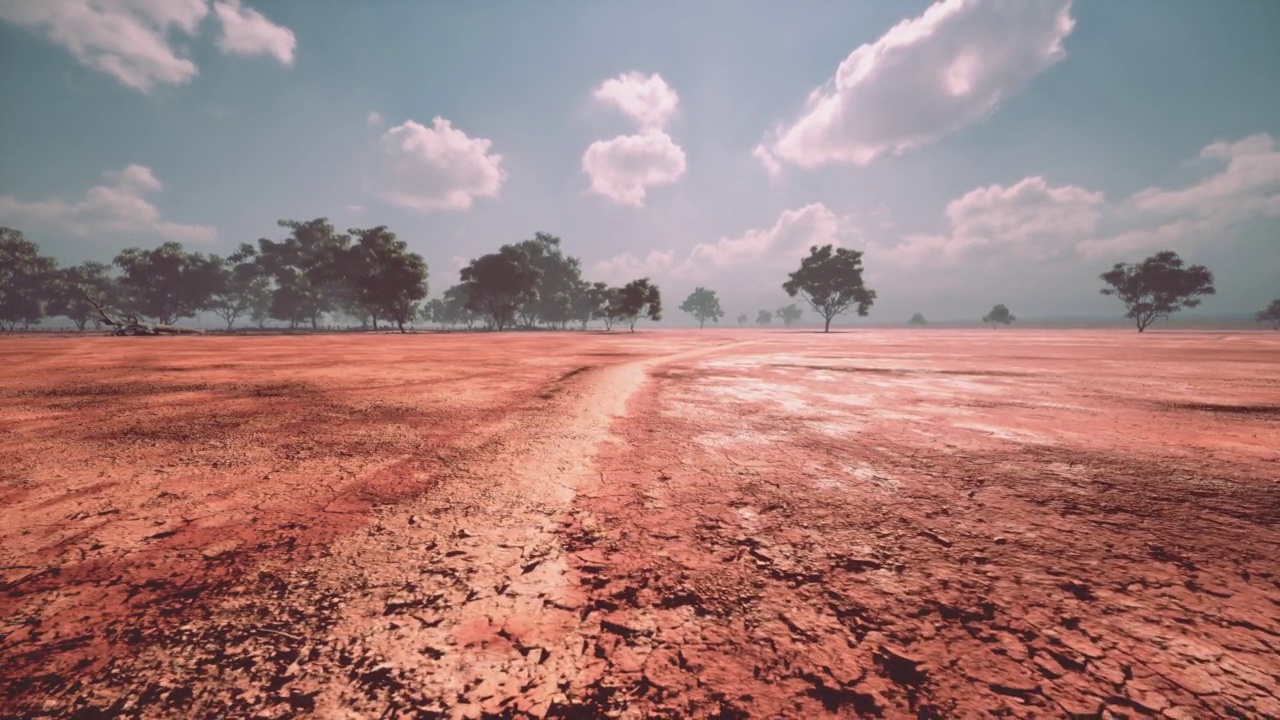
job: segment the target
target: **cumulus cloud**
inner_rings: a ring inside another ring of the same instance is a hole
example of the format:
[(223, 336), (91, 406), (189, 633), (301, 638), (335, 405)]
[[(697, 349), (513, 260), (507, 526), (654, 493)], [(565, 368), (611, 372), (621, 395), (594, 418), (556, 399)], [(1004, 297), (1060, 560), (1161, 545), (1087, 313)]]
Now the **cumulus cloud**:
[(112, 3), (93, 0), (0, 0), (0, 18), (40, 32), (72, 54), (83, 65), (111, 75), (124, 85), (145, 92), (158, 85), (186, 83), (198, 73), (195, 63), (177, 51), (170, 41), (171, 31), (192, 36), (209, 10), (204, 0), (116, 0)]
[[(0, 0), (0, 19), (37, 31), (72, 54), (81, 64), (109, 75), (128, 87), (147, 93), (159, 85), (181, 85), (198, 75), (198, 67), (174, 42), (176, 36), (196, 37), (201, 23), (209, 13), (208, 0)], [(272, 23), (259, 12), (242, 6), (239, 0), (217, 0), (212, 6), (223, 30), (218, 45), (224, 52), (234, 54), (270, 54), (286, 65), (291, 64), (296, 43), (290, 29)]]
[(496, 197), (508, 176), (502, 165), (502, 156), (492, 152), (492, 140), (470, 137), (443, 118), (435, 117), (430, 128), (411, 120), (387, 130), (380, 139), (377, 173), (378, 193), (383, 200), (399, 206), (424, 212), (440, 210), (468, 210), (476, 197)]
[(1187, 248), (1199, 243), (1218, 241), (1244, 224), (1260, 218), (1280, 216), (1280, 155), (1274, 138), (1266, 134), (1258, 134), (1233, 142), (1215, 142), (1202, 149), (1199, 158), (1220, 165), (1222, 169), (1183, 189), (1149, 188), (1134, 194), (1115, 208), (1116, 221), (1124, 230), (1109, 237), (1085, 240), (1077, 246), (1081, 254), (1090, 258), (1112, 256), (1129, 251), (1160, 248)]
[(637, 72), (629, 72), (607, 80), (594, 91), (594, 98), (604, 104), (616, 107), (636, 122), (641, 131), (662, 130), (677, 110), (679, 100), (678, 95), (659, 74), (647, 76)]
[(285, 65), (292, 65), (297, 41), (292, 31), (271, 21), (258, 11), (242, 6), (240, 0), (216, 0), (213, 5), (214, 11), (222, 26), (222, 33), (217, 45), (227, 54), (250, 55), (264, 54), (272, 56)]
[(858, 47), (839, 66), (833, 78), (810, 94), (800, 118), (770, 134), (754, 153), (773, 174), (786, 162), (806, 169), (837, 161), (865, 165), (882, 155), (921, 146), (986, 117), (1005, 99), (1065, 56), (1062, 42), (1075, 25), (1070, 13), (1071, 0), (946, 0), (930, 6), (921, 16), (901, 22), (875, 41)]
[(670, 273), (674, 260), (674, 251), (652, 251), (642, 259), (628, 252), (594, 264), (589, 274), (591, 279), (619, 285), (641, 277), (658, 278), (666, 277)]
[(591, 192), (607, 197), (618, 203), (638, 207), (643, 206), (648, 187), (676, 182), (686, 171), (686, 154), (665, 132), (657, 131), (639, 135), (626, 135), (592, 143), (582, 157), (582, 170), (589, 176)]
[(217, 237), (216, 230), (211, 226), (178, 224), (162, 219), (160, 211), (143, 195), (162, 190), (162, 185), (149, 168), (134, 163), (121, 170), (104, 172), (107, 182), (90, 188), (82, 199), (73, 202), (57, 199), (29, 202), (8, 195), (0, 196), (0, 222), (47, 232), (64, 233), (80, 237), (107, 235), (134, 237), (151, 237), (194, 243), (209, 242)]

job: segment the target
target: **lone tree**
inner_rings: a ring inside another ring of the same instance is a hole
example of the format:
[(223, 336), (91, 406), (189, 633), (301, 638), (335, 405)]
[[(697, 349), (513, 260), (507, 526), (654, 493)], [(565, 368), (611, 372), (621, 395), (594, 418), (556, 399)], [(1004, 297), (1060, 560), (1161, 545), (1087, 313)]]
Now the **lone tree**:
[(799, 321), (803, 314), (803, 310), (794, 303), (788, 305), (775, 311), (775, 315), (783, 320), (785, 327), (790, 327), (794, 324)]
[(927, 321), (921, 312), (915, 312), (907, 323), (913, 326), (923, 326), (927, 325)]
[(643, 278), (632, 281), (620, 289), (616, 299), (617, 318), (628, 321), (630, 330), (634, 333), (635, 324), (643, 314), (653, 321), (659, 321), (662, 317), (661, 297), (658, 286), (651, 284), (648, 278)]
[(718, 324), (720, 318), (725, 314), (721, 308), (715, 292), (703, 287), (697, 287), (686, 299), (678, 309), (693, 316), (698, 320), (700, 328), (704, 327), (706, 321), (711, 320)]
[(769, 310), (760, 310), (757, 316), (756, 321), (757, 325), (766, 326), (771, 324), (774, 315)]
[(812, 246), (808, 257), (803, 259), (798, 270), (789, 274), (789, 280), (783, 284), (783, 289), (792, 297), (799, 296), (824, 318), (824, 332), (829, 332), (831, 320), (836, 316), (855, 306), (857, 314), (865, 317), (876, 296), (875, 291), (865, 287), (863, 280), (862, 252), (844, 248), (835, 248), (830, 244), (820, 247)]
[(743, 326), (748, 322), (749, 318), (748, 314), (742, 313), (737, 316), (737, 321), (739, 326)]
[(1137, 264), (1118, 263), (1109, 271), (1099, 276), (1108, 286), (1099, 291), (1104, 295), (1115, 295), (1123, 301), (1127, 309), (1126, 317), (1135, 320), (1138, 331), (1142, 332), (1158, 318), (1166, 318), (1181, 309), (1194, 307), (1200, 304), (1200, 296), (1216, 294), (1212, 274), (1205, 266), (1193, 265), (1187, 267), (1174, 251), (1162, 251)]
[(1266, 309), (1259, 311), (1255, 314), (1255, 320), (1259, 322), (1271, 322), (1275, 330), (1280, 331), (1280, 298), (1272, 301)]
[(998, 304), (993, 307), (991, 311), (982, 318), (982, 323), (991, 324), (993, 329), (1000, 324), (1009, 325), (1016, 321), (1016, 317), (1012, 315), (1008, 308), (1002, 304)]

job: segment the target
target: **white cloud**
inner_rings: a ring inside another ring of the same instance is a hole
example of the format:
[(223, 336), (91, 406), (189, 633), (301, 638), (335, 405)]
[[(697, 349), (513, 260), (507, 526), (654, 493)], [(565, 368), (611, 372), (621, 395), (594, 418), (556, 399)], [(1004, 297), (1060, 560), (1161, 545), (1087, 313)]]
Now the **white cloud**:
[(259, 12), (241, 5), (240, 0), (216, 0), (213, 5), (214, 11), (222, 26), (222, 34), (217, 44), (226, 54), (251, 55), (263, 54), (272, 56), (285, 65), (292, 65), (297, 42), (292, 31), (284, 26), (276, 25)]
[(211, 226), (179, 224), (163, 220), (158, 209), (143, 197), (147, 192), (159, 192), (163, 186), (148, 167), (132, 164), (120, 171), (105, 172), (108, 183), (89, 188), (82, 200), (70, 202), (61, 199), (27, 202), (8, 195), (0, 196), (0, 221), (49, 232), (60, 232), (82, 237), (105, 235), (147, 236), (192, 243), (209, 242), (217, 237), (216, 230)]
[(651, 251), (643, 260), (628, 252), (594, 264), (587, 278), (593, 281), (602, 281), (617, 285), (622, 284), (641, 277), (660, 278), (669, 274), (673, 266), (674, 252)]
[(366, 124), (371, 127), (380, 127), (383, 123), (383, 119), (380, 113), (376, 111), (371, 111), (366, 118)]
[(379, 142), (378, 194), (389, 203), (424, 212), (439, 210), (465, 210), (470, 208), (477, 197), (496, 197), (508, 175), (502, 167), (502, 156), (491, 152), (492, 141), (484, 138), (472, 138), (452, 126), (448, 120), (436, 116), (430, 128), (411, 120), (385, 131)]
[(126, 86), (146, 92), (158, 85), (174, 85), (188, 82), (198, 73), (196, 65), (177, 51), (170, 41), (171, 31), (194, 36), (200, 22), (209, 11), (204, 0), (36, 0), (0, 0), (0, 18), (22, 26), (40, 31), (56, 44), (67, 50), (82, 64), (110, 75)]
[(644, 203), (648, 186), (675, 183), (686, 171), (686, 154), (666, 133), (655, 131), (639, 135), (627, 135), (592, 143), (582, 157), (582, 169), (590, 178), (590, 190), (621, 204), (641, 207)]
[(832, 79), (811, 93), (799, 120), (777, 129), (753, 152), (774, 174), (783, 161), (806, 169), (833, 162), (850, 162), (863, 165), (888, 152), (900, 152), (923, 145), (986, 117), (1007, 97), (1065, 56), (1061, 41), (1073, 30), (1069, 0), (947, 0), (932, 5), (919, 17), (903, 21), (874, 42), (860, 46), (841, 63)]
[(658, 73), (647, 77), (637, 72), (629, 72), (607, 80), (593, 92), (595, 99), (607, 105), (613, 105), (634, 120), (641, 132), (662, 130), (677, 109), (679, 100), (678, 95)]
[(1135, 194), (1116, 207), (1117, 224), (1126, 227), (1124, 231), (1109, 237), (1082, 241), (1077, 248), (1084, 257), (1095, 258), (1144, 249), (1187, 249), (1197, 244), (1219, 241), (1244, 224), (1260, 218), (1280, 216), (1280, 155), (1274, 138), (1266, 134), (1257, 134), (1233, 143), (1216, 142), (1204, 147), (1198, 156), (1204, 160), (1224, 165), (1221, 170), (1188, 187), (1176, 190), (1149, 188)]

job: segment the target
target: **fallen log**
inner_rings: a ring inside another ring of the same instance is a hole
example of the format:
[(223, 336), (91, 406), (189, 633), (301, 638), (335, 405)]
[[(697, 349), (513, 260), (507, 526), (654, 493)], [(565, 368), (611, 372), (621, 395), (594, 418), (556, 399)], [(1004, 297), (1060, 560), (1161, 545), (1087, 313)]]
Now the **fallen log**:
[(82, 290), (85, 297), (92, 304), (99, 314), (101, 322), (111, 327), (113, 336), (146, 336), (204, 334), (201, 330), (168, 325), (155, 324), (140, 322), (136, 316), (125, 315), (118, 318), (108, 314), (101, 303)]

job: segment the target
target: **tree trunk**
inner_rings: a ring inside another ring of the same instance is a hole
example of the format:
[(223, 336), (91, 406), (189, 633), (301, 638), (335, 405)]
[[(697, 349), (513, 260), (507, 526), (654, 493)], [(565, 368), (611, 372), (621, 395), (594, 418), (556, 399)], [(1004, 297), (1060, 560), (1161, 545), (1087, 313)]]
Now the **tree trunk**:
[(705, 324), (705, 320), (704, 319), (700, 319), (699, 321), (700, 323), (699, 327), (701, 328), (699, 329), (703, 329)]
[(824, 329), (824, 333), (828, 333), (830, 324), (832, 317), (827, 316), (825, 319)]

